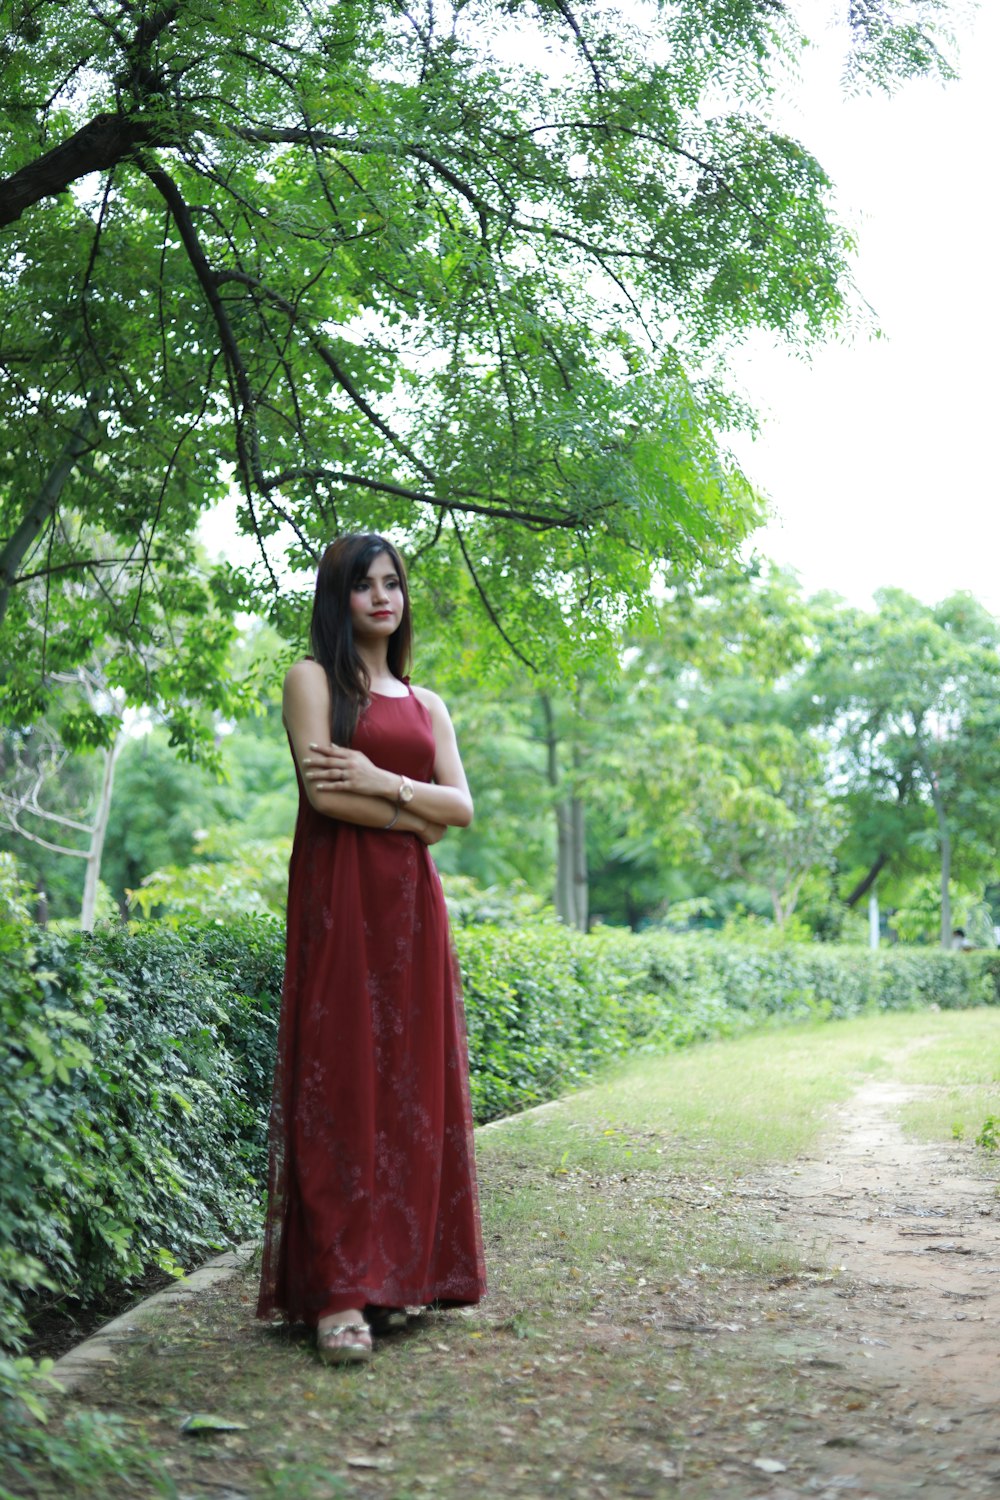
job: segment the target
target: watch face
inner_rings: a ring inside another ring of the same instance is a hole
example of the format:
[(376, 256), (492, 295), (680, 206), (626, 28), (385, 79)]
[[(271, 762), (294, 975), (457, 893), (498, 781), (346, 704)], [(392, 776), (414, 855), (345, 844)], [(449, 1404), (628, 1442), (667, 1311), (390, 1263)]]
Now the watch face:
[(414, 792), (413, 786), (407, 778), (402, 778), (399, 793), (399, 801), (402, 803), (407, 803), (412, 799)]

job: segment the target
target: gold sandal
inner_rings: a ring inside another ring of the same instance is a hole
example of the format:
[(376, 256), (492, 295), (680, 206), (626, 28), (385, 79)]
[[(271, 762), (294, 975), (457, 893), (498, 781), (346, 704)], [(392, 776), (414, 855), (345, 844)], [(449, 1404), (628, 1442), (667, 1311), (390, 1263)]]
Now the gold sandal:
[(370, 1359), (373, 1353), (371, 1332), (366, 1322), (335, 1323), (321, 1331), (317, 1330), (316, 1341), (317, 1354), (322, 1362), (333, 1365), (363, 1363)]

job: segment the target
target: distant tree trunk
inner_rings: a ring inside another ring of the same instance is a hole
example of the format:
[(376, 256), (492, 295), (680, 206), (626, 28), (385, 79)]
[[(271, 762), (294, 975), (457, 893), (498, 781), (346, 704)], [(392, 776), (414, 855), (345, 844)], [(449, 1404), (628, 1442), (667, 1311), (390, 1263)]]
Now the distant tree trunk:
[(571, 890), (570, 923), (582, 931), (587, 931), (589, 916), (589, 888), (585, 833), (585, 807), (581, 798), (574, 796), (569, 801), (570, 847), (568, 851)]
[(105, 763), (100, 793), (91, 832), (89, 847), (86, 855), (84, 887), (80, 921), (81, 931), (93, 931), (96, 912), (96, 900), (105, 839), (110, 815), (115, 764), (125, 737), (120, 733), (105, 753)]
[(940, 929), (941, 947), (950, 948), (952, 944), (952, 920), (950, 906), (950, 875), (952, 859), (952, 841), (947, 813), (939, 782), (928, 757), (923, 754), (921, 761), (928, 783), (938, 825), (940, 858), (941, 925)]
[[(47, 810), (38, 803), (39, 780), (20, 798), (0, 793), (1, 824), (27, 840), (54, 853), (85, 861), (85, 874), (80, 919), (81, 930), (91, 931), (94, 925), (97, 895), (103, 851), (110, 814), (115, 764), (124, 741), (124, 734), (119, 724), (113, 743), (105, 749), (101, 785), (93, 820), (87, 823)], [(46, 825), (87, 836), (86, 848), (60, 843), (22, 825), (21, 817), (40, 820)], [(44, 892), (39, 892), (39, 921), (44, 925), (48, 917), (48, 904)]]
[(941, 861), (941, 946), (949, 949), (952, 944), (952, 921), (950, 907), (950, 876), (952, 849), (947, 821), (941, 827), (940, 845)]
[[(586, 932), (588, 920), (588, 875), (585, 836), (585, 807), (581, 798), (571, 795), (558, 798), (555, 805), (557, 837), (556, 906), (558, 917), (567, 925)], [(546, 694), (540, 694), (540, 700), (545, 722), (545, 740), (547, 760), (547, 778), (554, 791), (559, 792), (562, 786), (558, 760), (558, 740), (555, 727), (555, 718), (551, 700)]]

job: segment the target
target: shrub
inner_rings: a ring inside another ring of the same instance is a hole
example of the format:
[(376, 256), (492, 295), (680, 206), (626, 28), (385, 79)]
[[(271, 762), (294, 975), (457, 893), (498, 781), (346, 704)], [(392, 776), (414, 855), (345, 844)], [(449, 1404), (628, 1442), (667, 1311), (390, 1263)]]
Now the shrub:
[(229, 980), (260, 965), (251, 940), (243, 946), (238, 965), (215, 934), (193, 941), (165, 928), (105, 932), (93, 937), (44, 934), (27, 943), (28, 930), (10, 910), (0, 938), (7, 951), (0, 993), (0, 1345), (18, 1349), (25, 1330), (24, 1303), (33, 1296), (65, 1294), (87, 1301), (113, 1283), (126, 1283), (156, 1265), (172, 1272), (251, 1232), (259, 1221), (266, 1107), (277, 1008), (232, 992)]

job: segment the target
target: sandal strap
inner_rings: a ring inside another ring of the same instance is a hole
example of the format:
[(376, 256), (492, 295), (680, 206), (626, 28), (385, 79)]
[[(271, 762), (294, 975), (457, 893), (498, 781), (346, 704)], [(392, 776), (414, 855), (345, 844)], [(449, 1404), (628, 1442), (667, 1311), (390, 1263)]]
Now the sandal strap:
[(370, 1337), (370, 1329), (365, 1321), (357, 1322), (341, 1323), (333, 1325), (322, 1331), (317, 1333), (317, 1339), (323, 1341), (339, 1338), (346, 1334), (357, 1336), (361, 1335)]

